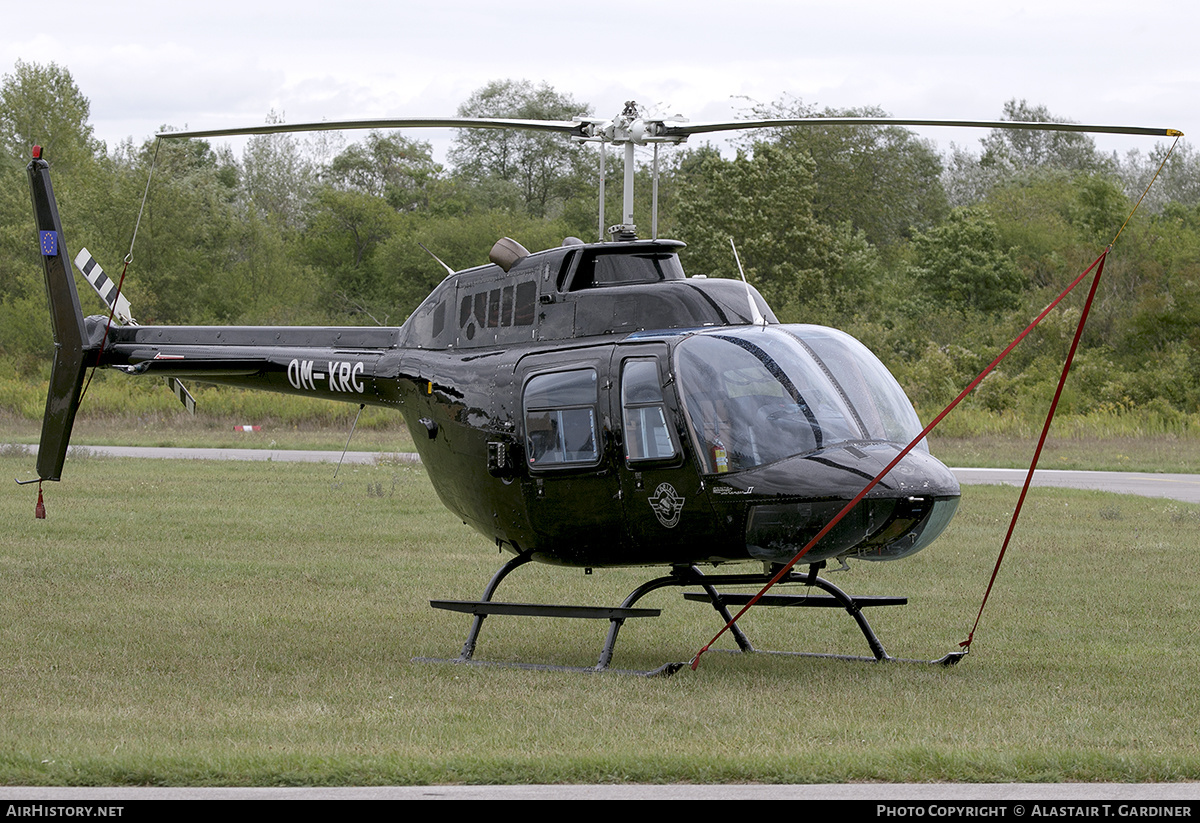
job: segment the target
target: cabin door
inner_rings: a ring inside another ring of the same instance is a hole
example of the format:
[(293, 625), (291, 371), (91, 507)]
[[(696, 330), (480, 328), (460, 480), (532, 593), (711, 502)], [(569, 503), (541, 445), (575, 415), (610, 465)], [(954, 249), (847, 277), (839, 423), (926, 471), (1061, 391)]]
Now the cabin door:
[(611, 434), (609, 365), (612, 355), (612, 345), (528, 356), (517, 364), (517, 379), (520, 386), (525, 468), (521, 480), (534, 539), (533, 548), (553, 561), (576, 565), (604, 565), (622, 551), (624, 529), (615, 467), (619, 459)]
[[(613, 386), (611, 393), (613, 425), (618, 429), (618, 473), (627, 529), (633, 550), (628, 562), (669, 563), (704, 554), (706, 545), (717, 542), (712, 510), (695, 462), (671, 371), (668, 347), (662, 343), (628, 343), (615, 347), (611, 367)], [(720, 556), (720, 551), (713, 548), (713, 556)]]

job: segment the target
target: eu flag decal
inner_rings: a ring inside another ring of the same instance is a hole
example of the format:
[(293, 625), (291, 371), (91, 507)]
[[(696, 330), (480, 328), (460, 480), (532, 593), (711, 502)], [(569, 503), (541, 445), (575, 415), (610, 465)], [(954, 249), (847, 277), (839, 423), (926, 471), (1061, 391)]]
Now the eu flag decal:
[(40, 243), (43, 256), (55, 256), (58, 252), (58, 240), (56, 231), (40, 231)]

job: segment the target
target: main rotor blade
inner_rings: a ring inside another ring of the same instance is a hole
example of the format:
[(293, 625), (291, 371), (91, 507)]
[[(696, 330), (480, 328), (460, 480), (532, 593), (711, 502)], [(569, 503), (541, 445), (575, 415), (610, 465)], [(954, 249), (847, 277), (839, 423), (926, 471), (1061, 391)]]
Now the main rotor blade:
[(378, 119), (263, 124), (255, 126), (218, 129), (194, 129), (158, 132), (155, 137), (167, 139), (259, 135), (313, 131), (373, 129), (452, 128), (515, 129), (559, 133), (577, 138), (617, 143), (683, 142), (695, 134), (782, 127), (837, 126), (957, 127), (1020, 130), (1037, 130), (1177, 137), (1184, 134), (1176, 129), (1049, 122), (1011, 121), (940, 120), (870, 117), (831, 117), (775, 118), (694, 123), (676, 120), (647, 120), (644, 130), (631, 134), (626, 123), (614, 132), (612, 122), (589, 115), (568, 121), (465, 117)]
[(589, 118), (567, 121), (456, 117), (444, 118), (371, 119), (298, 123), (277, 123), (246, 127), (219, 129), (165, 131), (155, 134), (159, 138), (189, 138), (258, 135), (312, 131), (378, 129), (427, 128), (477, 128), (500, 129), (510, 128), (571, 134), (582, 134), (582, 130), (588, 123), (600, 121)]
[(1176, 137), (1182, 136), (1183, 132), (1173, 129), (1124, 126), (1091, 125), (1070, 123), (1018, 121), (932, 120), (869, 117), (810, 117), (806, 118), (780, 118), (699, 123), (663, 121), (662, 134), (669, 136), (678, 136), (685, 139), (691, 135), (724, 131), (793, 126), (904, 126), (921, 127), (925, 126), (1058, 131)]

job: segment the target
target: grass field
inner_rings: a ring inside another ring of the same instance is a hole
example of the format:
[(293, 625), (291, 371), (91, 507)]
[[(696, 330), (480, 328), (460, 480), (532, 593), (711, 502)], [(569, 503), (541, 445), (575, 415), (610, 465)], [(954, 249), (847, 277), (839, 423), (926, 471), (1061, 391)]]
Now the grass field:
[[(272, 420), (262, 425), (259, 431), (235, 431), (235, 425), (253, 425), (261, 421), (256, 418), (232, 418), (227, 416), (198, 414), (194, 417), (181, 413), (141, 420), (135, 417), (82, 416), (77, 420), (72, 433), (72, 443), (95, 445), (132, 445), (148, 447), (295, 449), (306, 450), (340, 450), (349, 443), (349, 450), (393, 453), (414, 451), (413, 440), (398, 413), (390, 413), (387, 425), (353, 428), (354, 407), (346, 407), (350, 411), (338, 425), (317, 422), (289, 423)], [(0, 413), (0, 441), (17, 444), (37, 444), (40, 438), (41, 418), (28, 419)]]
[[(716, 653), (669, 679), (419, 664), (412, 657), (457, 655), (469, 618), (429, 608), (429, 597), (475, 598), (502, 558), (440, 506), (419, 466), (344, 466), (336, 483), (329, 465), (115, 460), (86, 456), (69, 461), (64, 483), (46, 485), (48, 520), (34, 520), (34, 487), (11, 487), (0, 499), (6, 527), (0, 540), (0, 782), (7, 784), (302, 785), (548, 782), (1171, 781), (1200, 779), (1197, 569), (1188, 552), (1200, 543), (1200, 510), (1177, 502), (1035, 489), (968, 658), (955, 668)], [(900, 564), (855, 564), (833, 580), (855, 594), (907, 594), (911, 604), (871, 614), (882, 641), (898, 657), (935, 658), (956, 649), (973, 622), (1017, 490), (967, 486), (959, 516), (934, 547)], [(627, 623), (613, 664), (645, 669), (691, 657), (720, 627), (710, 608), (659, 591), (642, 604), (665, 609), (662, 618)], [(478, 656), (591, 666), (602, 641), (603, 626), (590, 621), (488, 619)], [(500, 589), (503, 599), (614, 605), (647, 575), (644, 569), (581, 571), (527, 566)], [(866, 647), (846, 615), (760, 609), (744, 620), (759, 647), (860, 654)], [(30, 475), (29, 457), (0, 457), (10, 478)]]
[[(1200, 439), (1175, 437), (1162, 435), (1141, 437), (1052, 437), (1047, 440), (1038, 466), (1042, 469), (1187, 473), (1200, 473)], [(1028, 468), (1036, 443), (1036, 436), (1028, 438), (991, 435), (977, 435), (949, 438), (931, 438), (930, 447), (934, 454), (947, 465), (962, 467)]]

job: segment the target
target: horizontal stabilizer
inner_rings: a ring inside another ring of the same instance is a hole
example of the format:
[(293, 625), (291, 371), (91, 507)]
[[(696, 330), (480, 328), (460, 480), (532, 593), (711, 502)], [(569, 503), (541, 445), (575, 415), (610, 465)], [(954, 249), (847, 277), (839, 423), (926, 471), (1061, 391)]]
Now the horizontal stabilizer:
[(172, 377), (165, 378), (168, 386), (183, 405), (190, 415), (195, 415), (196, 407), (196, 401), (181, 381)]

